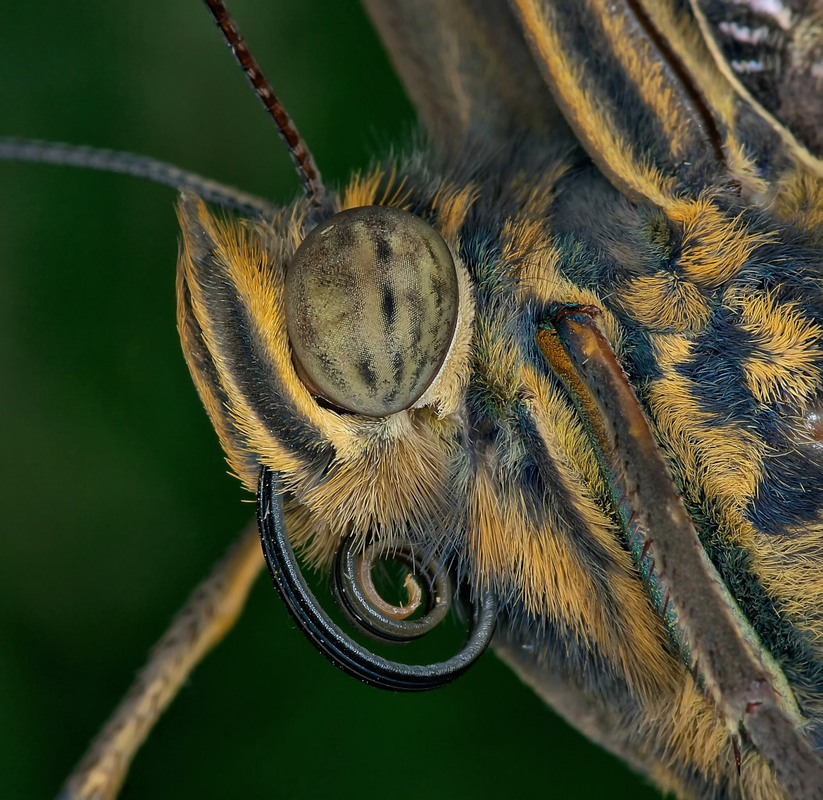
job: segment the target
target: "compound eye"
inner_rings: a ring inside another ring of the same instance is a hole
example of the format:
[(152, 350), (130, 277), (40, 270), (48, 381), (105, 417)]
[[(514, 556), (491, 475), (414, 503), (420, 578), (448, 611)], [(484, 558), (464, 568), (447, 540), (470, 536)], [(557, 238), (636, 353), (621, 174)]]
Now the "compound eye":
[(455, 331), (458, 308), (458, 288), (456, 270), (450, 251), (437, 231), (421, 219), (408, 212), (389, 207), (370, 206), (341, 211), (311, 231), (294, 253), (285, 276), (285, 297), (288, 333), (298, 372), (310, 390), (341, 409), (377, 418), (408, 408), (420, 398), (437, 375), (445, 359)]

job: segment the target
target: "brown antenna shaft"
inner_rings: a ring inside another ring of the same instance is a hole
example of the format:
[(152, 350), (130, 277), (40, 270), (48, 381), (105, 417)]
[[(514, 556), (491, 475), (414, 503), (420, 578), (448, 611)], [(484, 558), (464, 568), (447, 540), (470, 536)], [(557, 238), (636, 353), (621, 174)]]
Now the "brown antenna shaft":
[(318, 208), (322, 206), (325, 195), (325, 190), (320, 173), (308, 148), (289, 115), (277, 97), (247, 45), (223, 2), (219, 0), (204, 0), (234, 55), (275, 124), (281, 137), (286, 145), (303, 183), (307, 197), (313, 207)]

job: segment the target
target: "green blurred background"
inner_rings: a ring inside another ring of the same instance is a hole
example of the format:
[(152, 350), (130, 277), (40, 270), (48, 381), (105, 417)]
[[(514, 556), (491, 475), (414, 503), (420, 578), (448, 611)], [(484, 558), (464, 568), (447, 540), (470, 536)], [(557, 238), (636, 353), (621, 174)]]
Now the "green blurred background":
[[(173, 191), (128, 178), (45, 166), (0, 164), (0, 432), (0, 531), (0, 797), (50, 798), (122, 694), (174, 612), (253, 512), (248, 498), (230, 476), (184, 367), (174, 325), (174, 269), (177, 246)], [(330, 667), (295, 631), (267, 579), (259, 581), (238, 627), (195, 673), (139, 755), (122, 796), (126, 798), (496, 797), (525, 795), (652, 798), (658, 795), (560, 721), (491, 654), (453, 687), (426, 696), (395, 696), (361, 686)], [(284, 150), (201, 5), (193, 0), (158, 3), (88, 0), (82, 3), (19, 3), (6, 6), (0, 36), (0, 133), (80, 143), (146, 153), (286, 203), (300, 188)], [(413, 114), (361, 10), (352, 0), (276, 3), (239, 0), (230, 4), (239, 24), (310, 145), (328, 182), (339, 182), (413, 129)]]

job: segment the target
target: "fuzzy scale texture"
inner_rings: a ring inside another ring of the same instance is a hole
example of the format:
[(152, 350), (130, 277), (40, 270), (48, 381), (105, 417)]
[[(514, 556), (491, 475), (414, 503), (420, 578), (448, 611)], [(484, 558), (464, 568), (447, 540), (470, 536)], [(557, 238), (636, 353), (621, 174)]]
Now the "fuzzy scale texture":
[[(643, 410), (668, 471), (717, 573), (787, 686), (802, 735), (823, 758), (823, 451), (819, 421), (823, 383), (823, 190), (820, 177), (796, 161), (775, 130), (723, 82), (682, 2), (562, 4), (524, 0), (501, 22), (493, 10), (456, 34), (457, 48), (438, 50), (433, 67), (451, 71), (452, 125), (446, 130), (440, 117), (429, 128), (444, 135), (442, 146), (379, 165), (332, 197), (333, 212), (380, 204), (412, 212), (439, 232), (455, 260), (459, 314), (443, 367), (416, 406), (381, 416), (340, 413), (317, 402), (295, 369), (285, 282), (289, 263), (313, 225), (304, 200), (261, 223), (216, 219), (196, 197), (184, 195), (180, 208), (183, 242), (178, 272), (179, 326), (189, 367), (235, 473), (254, 491), (261, 463), (279, 474), (290, 495), (288, 522), (293, 541), (316, 563), (328, 564), (343, 535), (407, 542), (451, 560), (474, 588), (491, 587), (500, 599), (497, 651), (572, 724), (681, 798), (789, 799), (779, 777), (741, 733), (738, 720), (719, 718), (698, 666), (690, 671), (626, 543), (626, 523), (587, 421), (535, 342), (539, 329), (563, 307), (597, 306), (602, 330)], [(437, 89), (397, 30), (451, 42), (448, 24), (481, 0), (456, 3), (423, 33), (413, 5), (374, 2), (368, 2), (426, 121), (439, 109)], [(475, 80), (482, 64), (497, 65), (527, 41), (535, 60), (508, 96), (508, 83)], [(550, 85), (569, 128), (544, 109), (540, 75)], [(679, 90), (674, 55), (691, 75), (691, 86)], [(700, 644), (700, 631), (687, 630), (682, 638)], [(647, 33), (652, 25), (666, 32), (665, 42)], [(639, 5), (646, 10), (641, 25), (631, 16)]]
[[(539, 324), (558, 306), (583, 302), (603, 308), (608, 336), (647, 412), (675, 480), (721, 576), (787, 677), (817, 748), (823, 747), (823, 516), (823, 457), (803, 421), (822, 387), (823, 291), (819, 254), (797, 230), (723, 196), (684, 201), (675, 216), (631, 205), (588, 165), (557, 156), (548, 170), (543, 152), (539, 172), (523, 146), (514, 175), (493, 159), (456, 168), (452, 180), (430, 180), (430, 167), (418, 156), (404, 164), (403, 206), (438, 227), (469, 273), (475, 305), (469, 358), (453, 367), (461, 371), (455, 412), (441, 416), (426, 408), (370, 419), (319, 408), (293, 370), (285, 328), (282, 281), (290, 243), (299, 239), (299, 217), (288, 213), (282, 226), (220, 224), (193, 198), (181, 206), (185, 245), (181, 265), (181, 325), (190, 365), (235, 470), (251, 488), (261, 461), (280, 473), (295, 497), (290, 520), (295, 540), (323, 560), (346, 532), (406, 538), (455, 558), (473, 582), (493, 586), (501, 597), (502, 645), (574, 689), (611, 722), (601, 738), (667, 787), (702, 796), (738, 796), (732, 738), (679, 660), (630, 560), (594, 449), (568, 395), (533, 343)], [(340, 204), (370, 204), (395, 192), (391, 169), (383, 169), (343, 193)], [(771, 786), (768, 767), (743, 744), (742, 796), (781, 797), (775, 786), (753, 795), (746, 786)]]

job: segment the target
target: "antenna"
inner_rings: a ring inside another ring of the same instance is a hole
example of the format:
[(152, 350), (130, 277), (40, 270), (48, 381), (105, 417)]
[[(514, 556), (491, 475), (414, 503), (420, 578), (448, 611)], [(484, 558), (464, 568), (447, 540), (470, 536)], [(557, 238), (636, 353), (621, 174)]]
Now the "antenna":
[(142, 178), (177, 189), (190, 189), (206, 201), (248, 216), (270, 216), (276, 209), (275, 205), (265, 200), (159, 160), (144, 156), (126, 152), (46, 141), (5, 137), (0, 137), (0, 160), (51, 164), (124, 174)]
[(325, 190), (320, 173), (308, 148), (289, 115), (277, 97), (268, 81), (265, 77), (223, 2), (219, 0), (204, 0), (234, 55), (250, 82), (254, 90), (274, 122), (280, 135), (287, 147), (303, 183), (306, 195), (314, 209), (321, 209), (325, 196)]
[[(136, 154), (61, 143), (0, 136), (0, 160), (23, 161), (69, 166), (131, 175), (178, 189), (191, 189), (207, 201), (249, 216), (267, 216), (275, 207), (270, 202), (159, 160)], [(263, 74), (223, 2), (205, 0), (223, 35), (283, 139), (303, 183), (306, 196), (315, 212), (323, 207), (326, 193), (320, 173), (304, 140)]]

